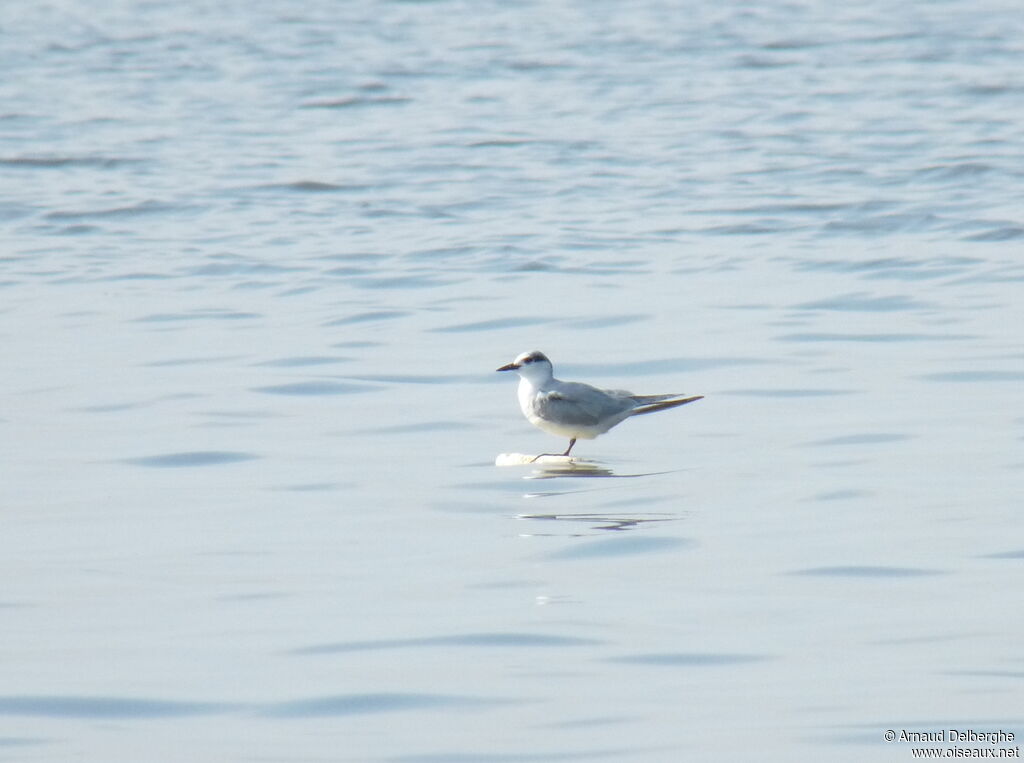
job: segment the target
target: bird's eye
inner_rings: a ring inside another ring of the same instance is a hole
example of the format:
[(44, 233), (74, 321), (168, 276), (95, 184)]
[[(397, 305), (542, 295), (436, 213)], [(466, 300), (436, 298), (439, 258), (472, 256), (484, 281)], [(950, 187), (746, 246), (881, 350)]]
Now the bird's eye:
[(526, 357), (523, 362), (526, 364), (532, 363), (534, 360), (534, 358), (530, 357)]

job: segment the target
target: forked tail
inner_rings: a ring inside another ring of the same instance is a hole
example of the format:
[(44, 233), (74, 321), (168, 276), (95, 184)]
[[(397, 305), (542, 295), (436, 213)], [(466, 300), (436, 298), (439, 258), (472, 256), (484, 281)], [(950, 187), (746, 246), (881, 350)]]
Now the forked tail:
[[(630, 416), (645, 414), (679, 406), (702, 399), (704, 396), (698, 395), (686, 398), (662, 400), (639, 406), (630, 413)], [(637, 396), (634, 398), (643, 403), (644, 396)], [(656, 398), (663, 396), (648, 396)]]

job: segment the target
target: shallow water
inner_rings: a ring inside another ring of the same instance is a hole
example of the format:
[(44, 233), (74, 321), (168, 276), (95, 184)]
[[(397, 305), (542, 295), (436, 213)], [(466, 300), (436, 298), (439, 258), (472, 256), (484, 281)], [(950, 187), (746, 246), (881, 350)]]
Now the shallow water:
[[(548, 761), (581, 760), (910, 760), (912, 744), (884, 741), (885, 730), (1024, 731), (1020, 591), (1024, 578), (1021, 302), (1024, 183), (1021, 17), (1005, 2), (723, 5), (411, 2), (272, 4), (17, 2), (5, 5), (0, 88), (0, 295), (2, 478), (0, 760)], [(494, 370), (525, 349), (544, 349), (561, 377), (649, 393), (705, 394), (698, 404), (629, 422), (575, 450), (592, 468), (495, 467), (497, 454), (564, 449), (519, 416), (512, 380)]]

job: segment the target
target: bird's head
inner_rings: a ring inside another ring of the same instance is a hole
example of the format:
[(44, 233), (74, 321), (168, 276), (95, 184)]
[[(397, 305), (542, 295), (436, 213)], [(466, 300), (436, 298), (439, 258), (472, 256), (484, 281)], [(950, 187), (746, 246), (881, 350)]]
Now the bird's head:
[(532, 351), (520, 354), (513, 362), (496, 369), (498, 371), (516, 371), (522, 378), (537, 382), (552, 378), (552, 365), (549, 359), (540, 351)]

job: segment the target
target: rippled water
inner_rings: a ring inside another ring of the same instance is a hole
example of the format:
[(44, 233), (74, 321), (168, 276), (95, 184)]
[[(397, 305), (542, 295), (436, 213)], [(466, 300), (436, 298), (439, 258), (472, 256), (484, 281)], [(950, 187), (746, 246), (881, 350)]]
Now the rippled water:
[[(884, 742), (885, 729), (1024, 730), (1022, 583), (1024, 180), (1024, 22), (1016, 4), (997, 0), (854, 4), (764, 2), (755, 4), (371, 2), (359, 3), (13, 3), (0, 10), (0, 154), (2, 457), (0, 761), (159, 760), (222, 761), (910, 760), (910, 744)], [(693, 406), (632, 421), (576, 449), (589, 468), (495, 467), (497, 454), (564, 448), (520, 417), (512, 380), (492, 370), (525, 349), (544, 349), (560, 376), (612, 387), (706, 395)]]

